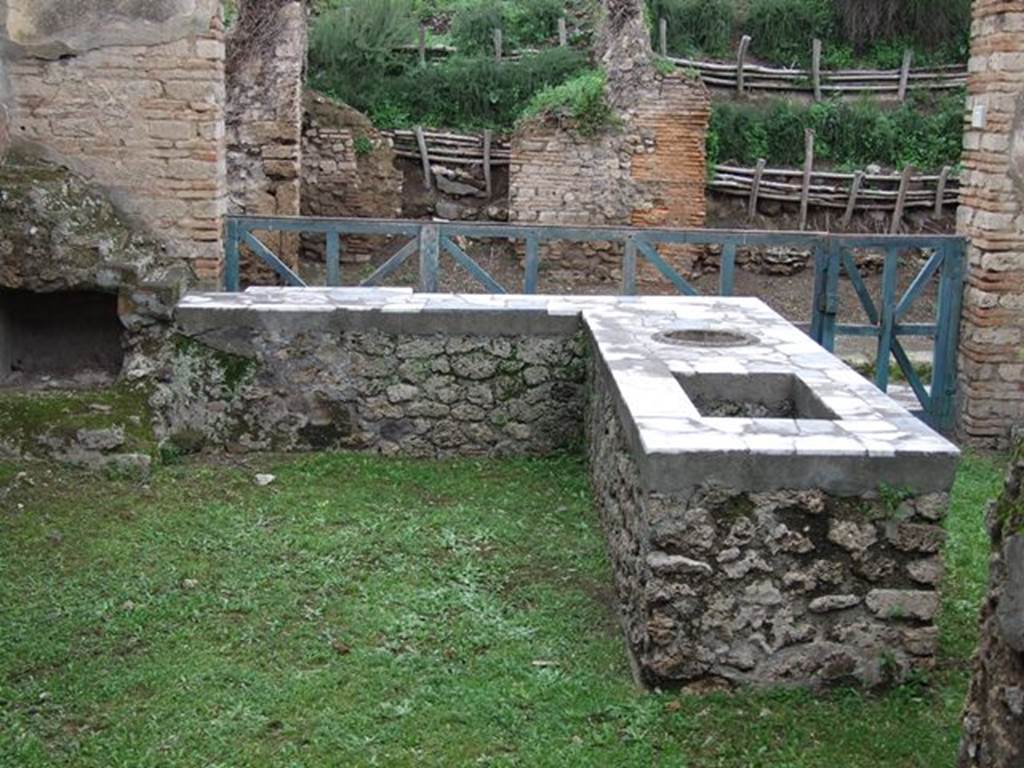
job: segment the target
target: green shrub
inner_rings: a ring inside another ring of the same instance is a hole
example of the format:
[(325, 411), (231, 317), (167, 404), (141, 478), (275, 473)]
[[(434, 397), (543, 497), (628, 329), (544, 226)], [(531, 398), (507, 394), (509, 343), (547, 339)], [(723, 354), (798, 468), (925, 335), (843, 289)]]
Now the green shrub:
[(593, 135), (615, 123), (615, 115), (606, 98), (606, 76), (601, 70), (591, 70), (561, 84), (547, 87), (535, 95), (523, 113), (523, 119), (529, 119), (544, 116), (562, 116), (571, 118), (575, 124), (578, 131), (584, 135)]
[(561, 0), (518, 0), (510, 5), (509, 26), (515, 41), (521, 46), (537, 46), (557, 36), (559, 18), (565, 16), (565, 8)]
[(826, 41), (835, 39), (837, 26), (836, 13), (832, 0), (751, 0), (745, 30), (752, 38), (751, 49), (757, 56), (779, 64), (804, 63), (810, 60), (812, 40), (816, 38)]
[(369, 81), (392, 68), (399, 66), (400, 62), (394, 51), (394, 47), (412, 42), (416, 35), (416, 23), (412, 13), (411, 0), (345, 0), (345, 8), (331, 7), (317, 17), (310, 34), (310, 66), (314, 83), (339, 83), (347, 81), (353, 87), (365, 87)]
[(327, 92), (370, 114), (376, 125), (383, 127), (406, 127), (418, 124), (456, 129), (496, 128), (507, 129), (512, 127), (525, 107), (536, 94), (548, 87), (560, 84), (584, 71), (587, 65), (586, 56), (574, 50), (556, 48), (513, 62), (496, 62), (491, 56), (471, 57), (459, 56), (426, 68), (412, 67), (400, 73), (353, 85), (345, 81), (333, 83)]
[(454, 45), (462, 54), (473, 55), (493, 52), (493, 31), (497, 28), (505, 29), (506, 23), (506, 8), (502, 0), (480, 0), (457, 10), (453, 18), (450, 31)]
[(357, 157), (362, 158), (367, 157), (373, 153), (374, 149), (374, 143), (368, 136), (357, 136), (354, 142), (354, 149)]
[(668, 50), (670, 54), (686, 56), (701, 54), (712, 56), (726, 55), (730, 50), (736, 27), (735, 4), (725, 0), (649, 0), (650, 15), (653, 23), (653, 43), (658, 46), (659, 20), (663, 18), (667, 21)]
[(503, 32), (503, 41), (506, 51), (524, 47), (538, 46), (556, 36), (558, 19), (565, 14), (565, 7), (561, 0), (473, 0), (465, 5), (456, 9), (452, 20), (451, 34), (454, 45), (464, 54), (480, 54), (493, 52), (493, 29), (500, 28)]
[(910, 164), (924, 172), (959, 163), (962, 139), (963, 93), (955, 93), (939, 98), (916, 96), (898, 109), (887, 111), (874, 102), (866, 100), (856, 102), (828, 101), (805, 107), (782, 101), (756, 106), (723, 103), (714, 107), (708, 143), (709, 162), (738, 162), (750, 166), (763, 157), (773, 165), (796, 166), (803, 162), (804, 132), (808, 127), (816, 131), (815, 161), (847, 169), (853, 169), (875, 164), (898, 169)]

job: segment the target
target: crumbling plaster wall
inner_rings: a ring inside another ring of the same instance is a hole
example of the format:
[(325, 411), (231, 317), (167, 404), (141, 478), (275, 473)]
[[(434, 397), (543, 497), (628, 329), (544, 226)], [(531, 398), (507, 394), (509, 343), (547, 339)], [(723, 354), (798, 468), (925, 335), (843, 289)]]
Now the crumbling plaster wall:
[(157, 236), (171, 255), (191, 265), (200, 280), (213, 284), (220, 275), (222, 258), (221, 223), (227, 206), (224, 140), (224, 44), (220, 0), (0, 0), (6, 80), (12, 149), (65, 164), (104, 190), (122, 213)]
[[(300, 192), (302, 160), (303, 85), (306, 63), (307, 35), (306, 4), (304, 0), (279, 0), (271, 3), (242, 4), (242, 15), (227, 39), (226, 96), (226, 127), (229, 209), (231, 213), (257, 215), (296, 216), (300, 214)], [(261, 236), (264, 241), (289, 267), (298, 267), (299, 237), (279, 234)], [(268, 277), (270, 271), (256, 266), (250, 256), (244, 268), (249, 282)]]

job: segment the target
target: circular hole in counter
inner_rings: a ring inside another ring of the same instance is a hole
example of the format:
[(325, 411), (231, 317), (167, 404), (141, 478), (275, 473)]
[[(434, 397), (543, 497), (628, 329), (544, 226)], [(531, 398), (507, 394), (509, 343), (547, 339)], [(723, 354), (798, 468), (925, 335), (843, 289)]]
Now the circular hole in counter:
[(760, 343), (759, 339), (754, 335), (731, 330), (707, 329), (677, 329), (660, 333), (655, 336), (655, 340), (661, 343), (677, 346), (704, 347), (733, 347), (754, 345)]

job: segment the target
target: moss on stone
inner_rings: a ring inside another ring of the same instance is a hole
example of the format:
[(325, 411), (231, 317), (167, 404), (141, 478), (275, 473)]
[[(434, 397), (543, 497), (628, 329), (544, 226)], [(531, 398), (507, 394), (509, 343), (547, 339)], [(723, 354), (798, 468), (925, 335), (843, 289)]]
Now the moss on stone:
[(39, 438), (47, 436), (60, 438), (73, 436), (80, 430), (94, 430), (121, 427), (125, 432), (125, 451), (152, 453), (156, 446), (149, 403), (150, 387), (143, 385), (123, 383), (103, 390), (32, 392), (16, 391), (0, 391), (0, 439), (19, 452), (32, 455), (40, 452)]
[[(1014, 493), (1008, 483), (1006, 489), (996, 502), (993, 512), (994, 518), (1000, 524), (1003, 536), (1011, 536), (1017, 533), (1024, 533), (1024, 488), (1016, 488)], [(1020, 443), (1016, 448), (1010, 462), (1011, 467), (1024, 465), (1024, 443)]]
[(177, 354), (193, 356), (213, 364), (222, 374), (222, 383), (229, 392), (236, 393), (242, 385), (250, 379), (255, 371), (257, 364), (253, 359), (212, 348), (193, 338), (181, 335), (176, 335), (173, 340), (174, 346)]
[(12, 464), (0, 462), (0, 488), (10, 484), (17, 474), (18, 472), (18, 468)]

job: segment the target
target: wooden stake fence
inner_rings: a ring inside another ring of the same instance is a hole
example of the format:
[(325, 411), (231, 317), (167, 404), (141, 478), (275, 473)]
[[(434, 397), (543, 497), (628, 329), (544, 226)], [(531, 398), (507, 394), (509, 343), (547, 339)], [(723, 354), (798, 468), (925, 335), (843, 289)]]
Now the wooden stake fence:
[(806, 229), (808, 215), (810, 188), (813, 170), (814, 156), (815, 132), (811, 129), (805, 129), (805, 157), (800, 200), (800, 230)]
[[(939, 175), (915, 175), (912, 171), (899, 174), (868, 174), (863, 171), (852, 173), (811, 171), (806, 197), (808, 207), (829, 208), (843, 211), (842, 222), (847, 225), (856, 211), (870, 211), (896, 212), (901, 186), (906, 178), (902, 217), (908, 209), (929, 209), (940, 217), (945, 208), (954, 207), (959, 203), (957, 180), (948, 166)], [(748, 201), (748, 214), (753, 216), (760, 201), (766, 200), (803, 205), (806, 173), (806, 168), (795, 169), (767, 168), (760, 160), (755, 168), (718, 165), (707, 187), (713, 192), (745, 197)]]
[(814, 96), (815, 101), (822, 101), (821, 75), (821, 67), (822, 43), (820, 39), (814, 39), (812, 43), (812, 76)]
[(842, 221), (844, 227), (849, 225), (855, 212), (859, 193), (861, 187), (864, 179), (864, 173), (861, 171), (856, 171), (851, 184), (847, 205)]
[(949, 90), (966, 86), (967, 68), (960, 65), (916, 70), (912, 68), (913, 52), (909, 49), (905, 51), (901, 68), (894, 70), (860, 69), (838, 70), (822, 70), (823, 43), (818, 39), (812, 40), (811, 69), (777, 68), (748, 64), (746, 60), (752, 40), (747, 34), (742, 37), (738, 46), (735, 64), (670, 57), (667, 52), (667, 20), (663, 18), (659, 20), (659, 38), (661, 53), (680, 67), (696, 70), (710, 87), (735, 89), (739, 95), (754, 90), (809, 93), (817, 102), (828, 96), (872, 93), (878, 95), (891, 94), (901, 101), (905, 100), (910, 89)]
[(736, 90), (739, 95), (743, 95), (745, 88), (745, 60), (748, 48), (751, 42), (751, 37), (745, 34), (741, 39), (738, 49), (736, 71)]
[[(766, 67), (747, 63), (752, 38), (747, 34), (740, 39), (735, 64), (668, 56), (668, 24), (666, 19), (658, 19), (658, 51), (678, 67), (696, 71), (710, 88), (729, 88), (740, 94), (756, 91), (806, 93), (817, 101), (832, 96), (868, 94), (891, 96), (903, 101), (912, 89), (942, 91), (966, 87), (967, 67), (962, 65), (955, 65), (916, 69), (912, 68), (913, 52), (906, 50), (901, 68), (892, 70), (868, 69), (824, 70), (820, 67), (824, 49), (820, 40), (812, 40), (812, 69)], [(395, 51), (418, 54), (421, 63), (455, 54), (458, 50), (449, 46), (426, 46), (425, 33), (421, 32), (418, 44), (398, 46)], [(533, 49), (505, 50), (502, 30), (493, 30), (495, 57), (502, 61), (514, 61), (539, 51)], [(568, 46), (568, 29), (564, 16), (558, 20), (558, 46)]]
[[(909, 209), (930, 209), (938, 218), (946, 208), (958, 205), (959, 191), (958, 180), (952, 167), (947, 166), (937, 174), (917, 174), (910, 167), (899, 174), (869, 174), (862, 170), (851, 173), (816, 171), (806, 163), (800, 168), (771, 168), (763, 158), (753, 168), (719, 164), (707, 186), (710, 192), (746, 197), (748, 217), (755, 217), (760, 202), (767, 200), (800, 205), (801, 221), (805, 223), (810, 207), (842, 210), (841, 223), (847, 226), (857, 211), (876, 211), (892, 213), (897, 226)], [(493, 175), (495, 167), (508, 166), (512, 159), (511, 142), (488, 131), (475, 135), (418, 129), (412, 130), (395, 130), (382, 132), (391, 140), (397, 156), (419, 161), (423, 165), (424, 185), (433, 188), (432, 165), (481, 166), (489, 191), (493, 193)], [(811, 160), (815, 151), (809, 146)]]

